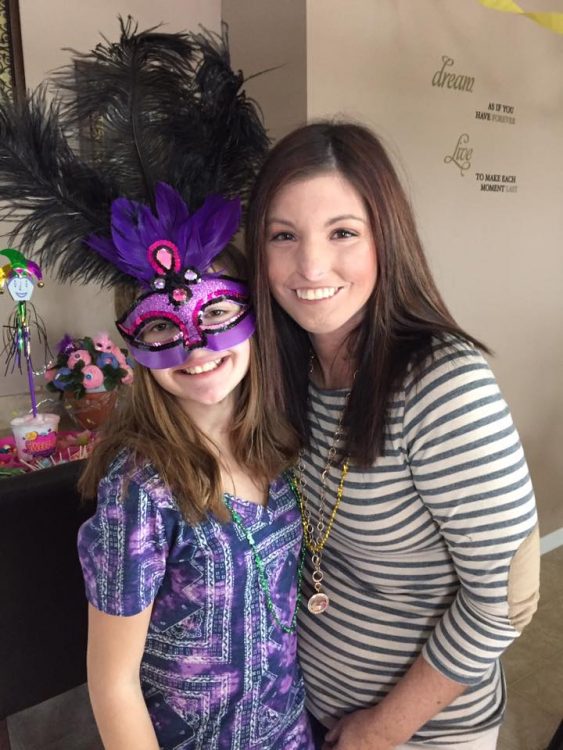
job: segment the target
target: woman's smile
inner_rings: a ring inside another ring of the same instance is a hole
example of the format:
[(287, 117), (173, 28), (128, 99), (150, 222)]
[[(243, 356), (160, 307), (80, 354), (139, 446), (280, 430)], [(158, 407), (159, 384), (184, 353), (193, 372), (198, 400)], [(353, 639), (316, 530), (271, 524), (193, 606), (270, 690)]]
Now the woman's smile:
[(333, 298), (340, 291), (340, 287), (322, 287), (318, 288), (307, 288), (295, 289), (296, 296), (301, 300), (313, 301), (323, 300)]

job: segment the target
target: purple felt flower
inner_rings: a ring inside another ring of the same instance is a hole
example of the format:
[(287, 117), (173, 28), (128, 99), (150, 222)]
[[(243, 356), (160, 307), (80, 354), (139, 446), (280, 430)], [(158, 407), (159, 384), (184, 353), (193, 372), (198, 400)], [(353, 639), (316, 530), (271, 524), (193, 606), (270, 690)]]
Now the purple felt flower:
[(66, 367), (60, 367), (53, 379), (52, 382), (55, 387), (60, 390), (66, 390), (72, 387), (72, 383), (68, 379), (71, 374), (71, 370)]
[(67, 334), (65, 334), (56, 345), (56, 350), (58, 354), (67, 354), (72, 351), (75, 347), (74, 342), (71, 336)]

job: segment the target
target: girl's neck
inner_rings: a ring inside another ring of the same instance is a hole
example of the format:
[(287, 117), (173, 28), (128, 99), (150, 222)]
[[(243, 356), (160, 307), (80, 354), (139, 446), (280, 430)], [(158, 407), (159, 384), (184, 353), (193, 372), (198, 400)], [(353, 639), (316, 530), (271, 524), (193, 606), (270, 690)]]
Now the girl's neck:
[(346, 340), (342, 340), (335, 336), (320, 336), (315, 334), (310, 336), (314, 354), (312, 362), (311, 378), (314, 384), (323, 389), (331, 390), (348, 388), (352, 386), (356, 369), (356, 364), (346, 344)]
[(234, 394), (229, 394), (229, 396), (219, 403), (215, 404), (201, 404), (193, 402), (179, 402), (179, 407), (184, 412), (203, 435), (207, 437), (210, 441), (220, 447), (229, 442), (234, 410)]
[(179, 406), (207, 440), (208, 448), (213, 454), (219, 463), (224, 491), (258, 505), (267, 505), (268, 489), (267, 485), (250, 477), (246, 468), (240, 465), (233, 454), (231, 431), (232, 427), (236, 393), (231, 393), (228, 397), (218, 404), (202, 404), (191, 402), (180, 402)]

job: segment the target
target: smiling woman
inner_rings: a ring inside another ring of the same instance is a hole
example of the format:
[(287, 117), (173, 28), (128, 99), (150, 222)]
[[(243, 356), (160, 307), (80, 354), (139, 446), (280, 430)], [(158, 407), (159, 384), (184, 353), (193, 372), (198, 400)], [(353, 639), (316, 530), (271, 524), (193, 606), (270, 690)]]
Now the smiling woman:
[(23, 95), (25, 89), (25, 85), (19, 13), (18, 0), (0, 0), (0, 89), (15, 99)]
[(299, 612), (300, 655), (318, 748), (338, 750), (400, 750), (414, 748), (493, 750), (506, 701), (499, 656), (529, 621), (537, 604), (539, 555), (534, 497), (519, 438), (478, 341), (461, 329), (449, 312), (433, 280), (404, 191), (380, 140), (366, 128), (352, 123), (319, 122), (298, 129), (277, 143), (264, 163), (251, 197), (246, 236), (252, 262), (257, 323), (269, 368), (267, 399), (271, 412), (289, 416), (302, 442), (291, 483), (300, 505), (307, 551), (303, 591), (309, 604)]

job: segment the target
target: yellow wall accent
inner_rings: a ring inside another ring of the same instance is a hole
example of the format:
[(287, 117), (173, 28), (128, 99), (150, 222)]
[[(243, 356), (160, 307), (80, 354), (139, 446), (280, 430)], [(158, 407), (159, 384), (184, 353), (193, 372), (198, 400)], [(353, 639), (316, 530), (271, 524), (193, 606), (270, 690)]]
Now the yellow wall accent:
[(559, 12), (528, 12), (522, 9), (517, 3), (512, 0), (478, 0), (484, 7), (502, 12), (517, 14), (524, 16), (544, 27), (559, 34), (563, 34), (563, 13)]

